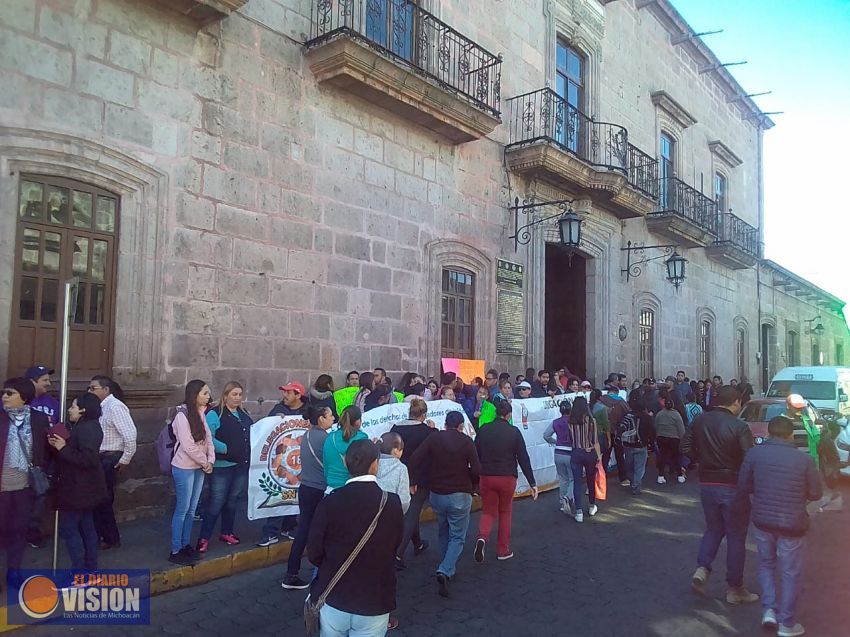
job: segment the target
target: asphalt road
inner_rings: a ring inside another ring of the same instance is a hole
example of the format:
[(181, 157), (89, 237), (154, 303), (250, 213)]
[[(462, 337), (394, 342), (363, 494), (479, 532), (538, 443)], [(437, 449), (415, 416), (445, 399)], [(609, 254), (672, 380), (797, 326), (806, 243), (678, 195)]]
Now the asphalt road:
[[(703, 526), (697, 484), (648, 486), (642, 495), (634, 498), (612, 480), (608, 502), (601, 503), (599, 515), (580, 524), (558, 512), (557, 492), (545, 493), (536, 503), (526, 499), (515, 503), (513, 548), (516, 558), (497, 563), (491, 550), (483, 566), (473, 563), (472, 550), (479, 514), (474, 515), (467, 546), (447, 600), (437, 596), (433, 573), (438, 560), (433, 548), (417, 558), (408, 555), (408, 569), (399, 575), (398, 615), (402, 626), (392, 634), (422, 637), (497, 636), (689, 637), (760, 636), (760, 604), (736, 608), (725, 603), (725, 554), (722, 548), (705, 598), (696, 598), (688, 587)], [(179, 635), (302, 635), (301, 610), (305, 593), (278, 588), (284, 566), (242, 574), (154, 598), (149, 627), (30, 627), (20, 633), (39, 635), (82, 634)], [(798, 616), (813, 637), (847, 637), (850, 633), (850, 510), (814, 515), (807, 550), (805, 585)], [(749, 543), (746, 584), (757, 592), (755, 546)], [(436, 546), (436, 526), (427, 524), (422, 533)], [(841, 489), (850, 506), (850, 489), (846, 483)]]

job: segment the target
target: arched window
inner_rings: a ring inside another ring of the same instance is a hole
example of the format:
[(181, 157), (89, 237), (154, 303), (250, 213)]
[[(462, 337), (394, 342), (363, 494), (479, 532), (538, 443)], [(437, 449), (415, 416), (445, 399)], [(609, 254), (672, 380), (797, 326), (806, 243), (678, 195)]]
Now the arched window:
[(700, 378), (710, 378), (719, 372), (714, 369), (715, 362), (714, 358), (715, 346), (715, 325), (716, 321), (714, 313), (709, 308), (700, 308), (697, 313), (697, 368)]
[(788, 366), (800, 366), (800, 346), (799, 335), (796, 331), (792, 330), (787, 332), (786, 343), (786, 360)]
[(738, 380), (743, 382), (743, 380), (747, 378), (747, 371), (746, 334), (746, 330), (742, 327), (738, 327), (736, 330), (736, 336), (735, 340), (736, 346), (736, 372)]
[(474, 319), (475, 277), (472, 272), (458, 267), (443, 267), (442, 272), (441, 339), (440, 351), (443, 358), (455, 358), (470, 359), (474, 358)]
[(654, 349), (655, 327), (655, 312), (650, 309), (645, 309), (640, 312), (639, 331), (639, 374), (640, 378), (654, 377)]
[(19, 187), (17, 233), (11, 341), (16, 345), (10, 349), (10, 368), (22, 369), (36, 362), (57, 367), (61, 357), (63, 330), (64, 280), (78, 276), (80, 283), (72, 313), (70, 371), (74, 377), (88, 377), (94, 373), (109, 372), (111, 364), (112, 330), (114, 306), (116, 245), (119, 204), (119, 197), (105, 190), (69, 179), (36, 175), (22, 175)]

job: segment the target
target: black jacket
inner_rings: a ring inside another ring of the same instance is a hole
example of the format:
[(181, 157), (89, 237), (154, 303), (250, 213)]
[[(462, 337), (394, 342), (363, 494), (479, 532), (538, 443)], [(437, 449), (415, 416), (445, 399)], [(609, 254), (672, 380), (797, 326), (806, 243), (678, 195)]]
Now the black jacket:
[(430, 490), (434, 493), (444, 495), (463, 492), (474, 493), (478, 491), (480, 464), (474, 442), (467, 435), (457, 430), (444, 430), (428, 437), (419, 447), (410, 460), (411, 485), (418, 485), (414, 480), (420, 467), (428, 467), (430, 474)]
[[(375, 616), (388, 613), (396, 608), (396, 586), (395, 551), (402, 537), (403, 515), (399, 497), (395, 494), (388, 494), (387, 502), (372, 536), (327, 598), (327, 604), (340, 611), (367, 616)], [(318, 567), (318, 574), (310, 587), (311, 600), (316, 601), (362, 537), (379, 509), (382, 493), (376, 482), (351, 482), (333, 492), (320, 501), (310, 525), (308, 544), (308, 560)]]
[(548, 397), (548, 388), (542, 385), (539, 381), (536, 380), (531, 382), (532, 389), (530, 397), (535, 398), (544, 398)]
[(103, 438), (102, 428), (97, 420), (84, 420), (73, 425), (70, 431), (70, 436), (62, 450), (58, 452), (58, 467), (59, 475), (56, 487), (56, 505), (59, 510), (90, 510), (106, 500), (107, 492), (104, 473), (100, 460), (99, 451)]
[(306, 416), (307, 410), (307, 403), (303, 402), (301, 407), (296, 409), (289, 408), (282, 402), (278, 402), (270, 411), (268, 415), (269, 417), (274, 415), (289, 416), (297, 415)]
[(227, 446), (227, 454), (216, 453), (216, 459), (232, 462), (247, 467), (250, 461), (250, 428), (253, 423), (252, 419), (246, 411), (240, 408), (239, 412), (240, 418), (238, 419), (225, 407), (219, 414), (220, 426), (215, 433), (215, 437)]
[[(30, 420), (33, 437), (33, 457), (32, 461), (33, 465), (38, 466), (47, 471), (50, 458), (48, 452), (47, 434), (49, 426), (49, 419), (45, 414), (39, 411), (30, 409)], [(10, 424), (8, 414), (4, 411), (0, 409), (0, 470), (2, 470), (8, 438), (8, 431)]]
[(681, 442), (681, 451), (699, 464), (699, 478), (702, 483), (737, 484), (739, 471), (745, 454), (753, 445), (752, 433), (747, 423), (739, 419), (726, 409), (719, 407), (697, 417), (687, 430)]
[(333, 396), (333, 392), (320, 392), (314, 388), (311, 388), (309, 392), (309, 402), (313, 407), (317, 408), (326, 407), (331, 409), (335, 422), (338, 418), (336, 403)]
[(424, 488), (429, 488), (429, 475), (428, 466), (422, 466), (415, 473), (410, 466), (410, 459), (418, 448), (429, 436), (438, 431), (423, 422), (407, 420), (393, 426), (390, 431), (399, 435), (405, 443), (401, 458), (402, 463), (409, 469), (410, 484), (414, 484)]
[(488, 476), (510, 476), (517, 477), (517, 463), (531, 487), (536, 486), (536, 484), (524, 439), (520, 431), (515, 427), (502, 418), (498, 418), (479, 430), (475, 440), (475, 445), (481, 466), (481, 475)]
[(741, 468), (738, 482), (739, 488), (743, 493), (752, 494), (752, 509), (751, 518), (754, 525), (764, 531), (786, 536), (798, 537), (805, 534), (809, 526), (809, 517), (806, 510), (807, 502), (822, 498), (821, 481), (813, 460), (808, 454), (801, 453), (792, 442), (769, 438), (764, 444), (752, 448), (746, 454)]

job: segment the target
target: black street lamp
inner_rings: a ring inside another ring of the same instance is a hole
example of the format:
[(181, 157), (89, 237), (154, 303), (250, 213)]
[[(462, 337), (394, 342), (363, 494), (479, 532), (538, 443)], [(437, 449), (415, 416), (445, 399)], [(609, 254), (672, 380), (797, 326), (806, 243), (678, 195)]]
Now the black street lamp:
[[(516, 197), (514, 206), (509, 209), (515, 213), (515, 232), (509, 238), (514, 240), (515, 252), (520, 244), (525, 245), (530, 242), (533, 228), (543, 223), (557, 218), (561, 244), (565, 247), (571, 260), (572, 254), (581, 246), (582, 226), (582, 220), (571, 208), (572, 200), (549, 201), (536, 203), (531, 200), (527, 200), (520, 204), (520, 200)], [(530, 215), (537, 209), (545, 206), (555, 206), (559, 209), (558, 213), (529, 222), (523, 225), (519, 224), (520, 215)]]
[[(626, 275), (628, 281), (633, 277), (639, 277), (643, 271), (643, 267), (646, 263), (667, 257), (665, 261), (667, 272), (667, 280), (672, 283), (677, 290), (686, 277), (686, 265), (688, 261), (678, 253), (676, 245), (670, 244), (652, 245), (648, 246), (642, 245), (632, 245), (632, 241), (628, 241), (627, 246), (620, 249), (627, 252), (627, 263), (626, 268), (620, 271)], [(647, 250), (660, 250), (662, 254), (651, 257), (644, 257)], [(632, 252), (638, 257), (638, 261), (632, 261)]]
[(683, 257), (674, 249), (673, 253), (665, 262), (667, 270), (667, 280), (671, 282), (677, 290), (686, 277), (685, 271), (687, 260)]

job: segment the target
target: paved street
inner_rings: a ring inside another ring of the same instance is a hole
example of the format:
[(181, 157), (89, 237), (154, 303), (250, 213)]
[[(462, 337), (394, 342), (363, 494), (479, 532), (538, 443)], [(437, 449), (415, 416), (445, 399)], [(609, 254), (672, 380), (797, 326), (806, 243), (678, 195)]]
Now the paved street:
[[(760, 635), (759, 606), (731, 607), (724, 602), (724, 553), (720, 555), (707, 599), (695, 599), (688, 586), (702, 524), (697, 484), (652, 486), (635, 500), (612, 481), (609, 501), (601, 506), (599, 516), (580, 525), (557, 511), (557, 492), (544, 493), (537, 503), (523, 499), (515, 508), (513, 547), (517, 558), (507, 562), (496, 562), (491, 551), (484, 566), (473, 564), (469, 543), (448, 601), (436, 596), (434, 581), (435, 551), (408, 560), (409, 568), (400, 576), (399, 601), (400, 634), (420, 637), (550, 635), (706, 637)], [(281, 568), (268, 568), (157, 597), (152, 601), (152, 627), (127, 629), (128, 634), (236, 635), (299, 635), (303, 630), (300, 619), (303, 593), (282, 591), (278, 586)], [(850, 560), (846, 538), (850, 514), (846, 511), (817, 514), (810, 537), (805, 589), (799, 615), (812, 637), (846, 637), (850, 623)], [(756, 590), (754, 549), (749, 546), (746, 583)], [(38, 627), (24, 630), (31, 635), (59, 635), (69, 628)], [(115, 628), (79, 627), (73, 631), (85, 635), (115, 634)], [(435, 544), (435, 526), (428, 523), (423, 533)], [(475, 514), (469, 533), (473, 539), (479, 514)], [(843, 496), (850, 497), (846, 483)]]

